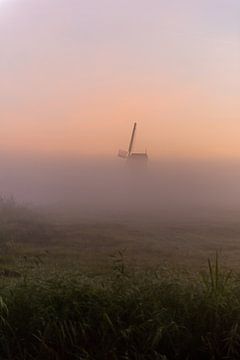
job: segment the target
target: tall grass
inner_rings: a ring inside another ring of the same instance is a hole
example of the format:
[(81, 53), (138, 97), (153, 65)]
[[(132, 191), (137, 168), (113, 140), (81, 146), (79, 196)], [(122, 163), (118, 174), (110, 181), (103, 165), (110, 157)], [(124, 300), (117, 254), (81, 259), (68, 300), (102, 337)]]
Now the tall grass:
[(194, 278), (180, 274), (161, 272), (138, 273), (128, 271), (118, 260), (111, 273), (100, 276), (86, 275), (71, 272), (52, 273), (44, 277), (40, 273), (1, 284), (0, 296), (0, 359), (31, 359), (94, 359), (98, 360), (119, 359), (180, 359), (240, 359), (240, 288), (238, 276), (221, 270), (217, 256), (214, 262), (209, 261), (209, 271)]

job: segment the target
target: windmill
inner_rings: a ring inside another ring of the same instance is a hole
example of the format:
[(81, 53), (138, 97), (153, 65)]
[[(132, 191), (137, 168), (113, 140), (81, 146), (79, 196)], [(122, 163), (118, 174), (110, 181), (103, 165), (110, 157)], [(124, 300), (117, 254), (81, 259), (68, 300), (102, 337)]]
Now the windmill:
[(134, 123), (133, 131), (132, 132), (130, 141), (128, 151), (122, 150), (119, 151), (119, 157), (126, 159), (127, 161), (132, 163), (132, 162), (136, 163), (145, 164), (148, 162), (148, 156), (146, 150), (144, 153), (134, 152), (133, 151), (136, 136), (137, 124), (138, 123)]

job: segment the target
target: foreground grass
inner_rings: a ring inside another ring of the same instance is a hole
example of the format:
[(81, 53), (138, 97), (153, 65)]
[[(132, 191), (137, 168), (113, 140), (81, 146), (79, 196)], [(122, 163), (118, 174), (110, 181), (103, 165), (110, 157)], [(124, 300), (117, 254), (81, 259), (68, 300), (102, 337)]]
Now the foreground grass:
[(177, 274), (164, 271), (143, 273), (127, 271), (121, 259), (114, 263), (113, 270), (107, 275), (86, 275), (66, 272), (45, 274), (38, 271), (16, 280), (2, 282), (0, 304), (0, 359), (7, 359), (145, 359), (240, 359), (240, 286), (238, 277), (220, 270), (217, 259), (214, 264), (210, 263), (208, 272), (192, 278), (186, 274)]
[[(115, 227), (105, 231), (100, 227), (80, 227), (77, 231), (71, 226), (54, 226), (35, 212), (16, 204), (13, 200), (0, 197), (0, 360), (64, 360), (73, 359), (84, 360), (147, 359), (152, 360), (240, 359), (240, 276), (223, 270), (219, 266), (218, 256), (213, 262), (209, 262), (206, 272), (197, 275), (195, 271), (176, 272), (167, 268), (155, 271), (141, 265), (134, 269), (131, 260), (127, 266), (122, 253), (115, 257), (106, 259), (105, 255), (122, 244), (125, 232), (117, 237)], [(105, 258), (105, 266), (97, 261), (100, 255)], [(139, 241), (133, 248), (134, 252), (139, 248)], [(161, 259), (158, 253), (157, 260)]]

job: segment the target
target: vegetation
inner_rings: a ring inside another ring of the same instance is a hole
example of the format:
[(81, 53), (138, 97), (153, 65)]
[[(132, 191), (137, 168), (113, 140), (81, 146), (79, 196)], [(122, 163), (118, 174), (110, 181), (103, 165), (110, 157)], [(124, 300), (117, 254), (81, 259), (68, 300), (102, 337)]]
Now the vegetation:
[(217, 259), (215, 264), (209, 263), (209, 272), (195, 278), (191, 278), (185, 274), (178, 275), (165, 271), (138, 273), (128, 272), (120, 260), (115, 263), (111, 273), (99, 276), (87, 275), (71, 272), (52, 273), (47, 276), (39, 270), (21, 278), (9, 281), (1, 284), (0, 312), (0, 359), (147, 359), (240, 359), (240, 291), (239, 278), (220, 271)]
[[(124, 252), (120, 252), (109, 259), (110, 266), (101, 269), (97, 266), (87, 268), (79, 266), (76, 258), (66, 251), (68, 261), (62, 261), (62, 256), (56, 256), (58, 247), (52, 247), (50, 253), (46, 253), (45, 243), (51, 242), (52, 235), (56, 236), (59, 233), (40, 217), (27, 209), (18, 207), (13, 202), (4, 208), (7, 200), (3, 200), (1, 223), (2, 232), (0, 262), (0, 359), (11, 360), (54, 359), (59, 360), (76, 359), (80, 360), (151, 359), (171, 360), (222, 359), (240, 359), (240, 276), (236, 273), (232, 273), (220, 267), (218, 255), (210, 262), (204, 272), (176, 271), (171, 266), (152, 269), (135, 267), (127, 261)], [(26, 232), (19, 232), (15, 230), (21, 228)]]

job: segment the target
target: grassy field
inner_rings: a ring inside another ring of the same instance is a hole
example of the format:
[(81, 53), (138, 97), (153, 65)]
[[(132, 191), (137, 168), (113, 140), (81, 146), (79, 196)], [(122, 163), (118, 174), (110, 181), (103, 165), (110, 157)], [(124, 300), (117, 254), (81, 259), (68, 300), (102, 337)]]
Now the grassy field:
[(221, 214), (189, 219), (181, 219), (157, 220), (122, 217), (86, 219), (78, 218), (55, 217), (51, 214), (46, 218), (37, 212), (17, 207), (13, 212), (12, 208), (4, 215), (0, 213), (0, 237), (2, 246), (3, 262), (12, 254), (14, 261), (20, 258), (31, 259), (38, 258), (45, 266), (53, 264), (74, 267), (81, 269), (106, 269), (112, 266), (112, 255), (122, 252), (128, 265), (141, 269), (167, 266), (194, 271), (200, 270), (206, 267), (207, 259), (213, 257), (217, 251), (220, 255), (222, 264), (226, 267), (238, 270), (240, 255), (240, 226), (238, 214), (225, 215)]
[(128, 218), (95, 219), (89, 220), (43, 216), (38, 212), (19, 206), (12, 199), (0, 199), (0, 359), (83, 359), (165, 359), (240, 359), (240, 308), (239, 243), (240, 227), (237, 216), (209, 216), (190, 220), (158, 221)]

